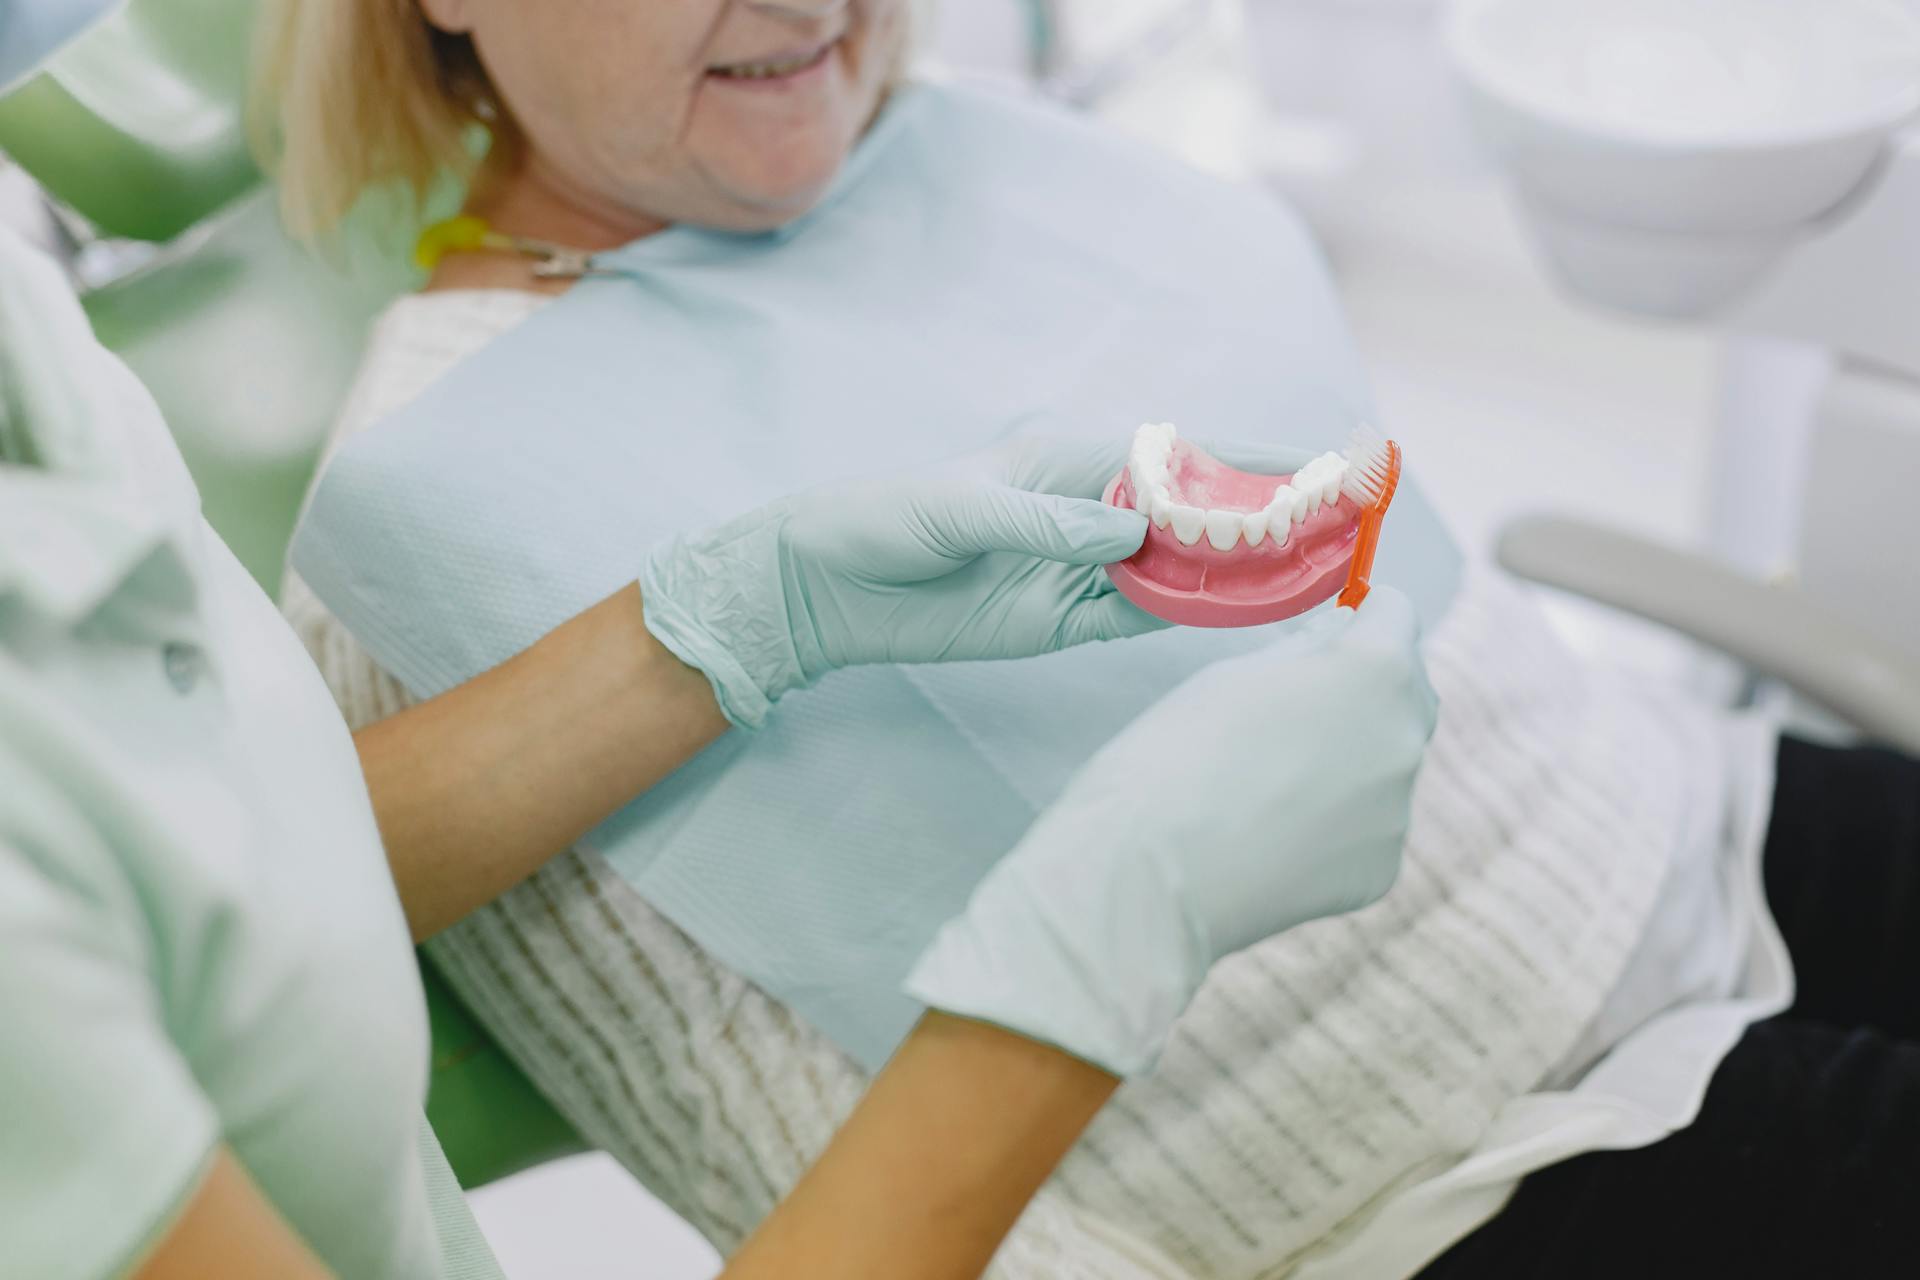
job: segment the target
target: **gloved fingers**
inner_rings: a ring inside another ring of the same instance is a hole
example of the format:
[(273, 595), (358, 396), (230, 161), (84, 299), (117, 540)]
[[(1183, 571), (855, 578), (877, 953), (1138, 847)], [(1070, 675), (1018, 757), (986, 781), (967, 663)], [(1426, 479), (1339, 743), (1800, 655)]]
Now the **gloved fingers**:
[(1028, 436), (1005, 445), (995, 452), (1003, 479), (1016, 488), (1077, 498), (1099, 499), (1126, 462), (1127, 444), (1125, 440), (1098, 441)]
[(1342, 639), (1345, 644), (1386, 654), (1406, 654), (1416, 650), (1419, 637), (1419, 621), (1411, 603), (1405, 595), (1391, 586), (1375, 585), (1358, 607), (1353, 609), (1341, 608), (1334, 612), (1350, 616), (1351, 622)]
[(1398, 678), (1409, 683), (1427, 715), (1427, 729), (1431, 732), (1439, 698), (1429, 679), (1419, 648), (1420, 628), (1417, 614), (1408, 598), (1392, 586), (1375, 585), (1357, 609), (1340, 608), (1335, 612), (1352, 617), (1352, 623), (1338, 643), (1373, 662), (1383, 678)]
[(1095, 641), (1131, 638), (1167, 628), (1171, 624), (1140, 609), (1115, 590), (1077, 601), (1070, 607), (1060, 626), (1060, 647), (1065, 648)]
[(969, 485), (924, 506), (919, 514), (924, 528), (947, 556), (960, 559), (996, 551), (1021, 554), (1069, 564), (1099, 565), (1123, 560), (1135, 553), (1144, 541), (1149, 522), (1140, 512), (1108, 506), (1096, 499), (1075, 498), (1008, 487)]

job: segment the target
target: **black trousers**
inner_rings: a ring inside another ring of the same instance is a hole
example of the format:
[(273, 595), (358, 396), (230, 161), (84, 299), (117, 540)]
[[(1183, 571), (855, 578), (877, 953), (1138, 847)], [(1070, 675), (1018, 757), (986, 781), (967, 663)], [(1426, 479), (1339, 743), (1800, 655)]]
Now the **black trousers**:
[(1581, 1155), (1526, 1178), (1503, 1212), (1422, 1271), (1420, 1280), (1583, 1280), (1590, 1277), (1793, 1278), (1920, 1277), (1920, 763), (1887, 752), (1833, 750), (1790, 739), (1781, 743), (1777, 789), (1764, 857), (1767, 896), (1794, 960), (1798, 996), (1790, 1011), (1750, 1028), (1715, 1073), (1695, 1124), (1646, 1149)]

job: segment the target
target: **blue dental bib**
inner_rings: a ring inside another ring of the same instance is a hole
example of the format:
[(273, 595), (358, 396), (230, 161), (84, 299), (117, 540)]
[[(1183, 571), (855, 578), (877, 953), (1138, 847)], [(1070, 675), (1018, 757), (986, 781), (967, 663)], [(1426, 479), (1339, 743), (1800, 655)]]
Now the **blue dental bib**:
[[(1171, 419), (1187, 435), (1337, 449), (1369, 410), (1357, 360), (1321, 260), (1294, 218), (1259, 192), (1216, 182), (1079, 118), (985, 93), (925, 85), (898, 94), (818, 207), (776, 233), (738, 236), (679, 226), (597, 259), (616, 274), (585, 280), (335, 456), (293, 545), (293, 566), (378, 661), (423, 697), (496, 665), (631, 579), (648, 544), (821, 482), (950, 457), (1023, 433), (1094, 436), (1121, 446), (1140, 421)], [(870, 1068), (885, 1060), (919, 1012), (897, 987), (914, 958), (1084, 759), (1160, 694), (1202, 665), (1262, 643), (1267, 629), (1231, 632), (1179, 630), (1017, 662), (846, 669), (782, 700), (762, 733), (731, 733), (597, 829), (585, 842), (711, 954), (792, 1006)], [(1416, 486), (1406, 484), (1388, 520), (1376, 577), (1409, 593), (1430, 628), (1458, 583), (1459, 555)]]

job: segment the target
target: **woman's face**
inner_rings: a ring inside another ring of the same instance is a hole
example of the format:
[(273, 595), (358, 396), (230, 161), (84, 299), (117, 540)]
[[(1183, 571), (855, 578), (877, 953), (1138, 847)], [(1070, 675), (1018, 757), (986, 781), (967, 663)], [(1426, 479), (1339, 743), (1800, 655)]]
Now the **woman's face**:
[(905, 0), (420, 0), (435, 26), (470, 35), (496, 90), (525, 135), (533, 175), (566, 199), (610, 219), (686, 222), (738, 230), (766, 230), (802, 213), (819, 198), (877, 106), (905, 40)]

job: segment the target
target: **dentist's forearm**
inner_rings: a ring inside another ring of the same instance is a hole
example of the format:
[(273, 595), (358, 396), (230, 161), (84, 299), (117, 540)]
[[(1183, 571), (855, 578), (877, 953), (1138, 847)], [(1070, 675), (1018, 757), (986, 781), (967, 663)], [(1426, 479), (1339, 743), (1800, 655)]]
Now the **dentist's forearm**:
[(976, 1280), (1028, 1203), (1119, 1084), (1118, 1078), (1062, 1051), (996, 1027), (933, 1011), (926, 1015), (892, 1058), (821, 1157), (728, 1264), (720, 1280)]
[(645, 628), (638, 588), (629, 586), (563, 624), (516, 658), (440, 696), (359, 731), (355, 740), (401, 902), (416, 940), (428, 937), (518, 883), (633, 797), (653, 786), (727, 729), (705, 675), (674, 658)]

